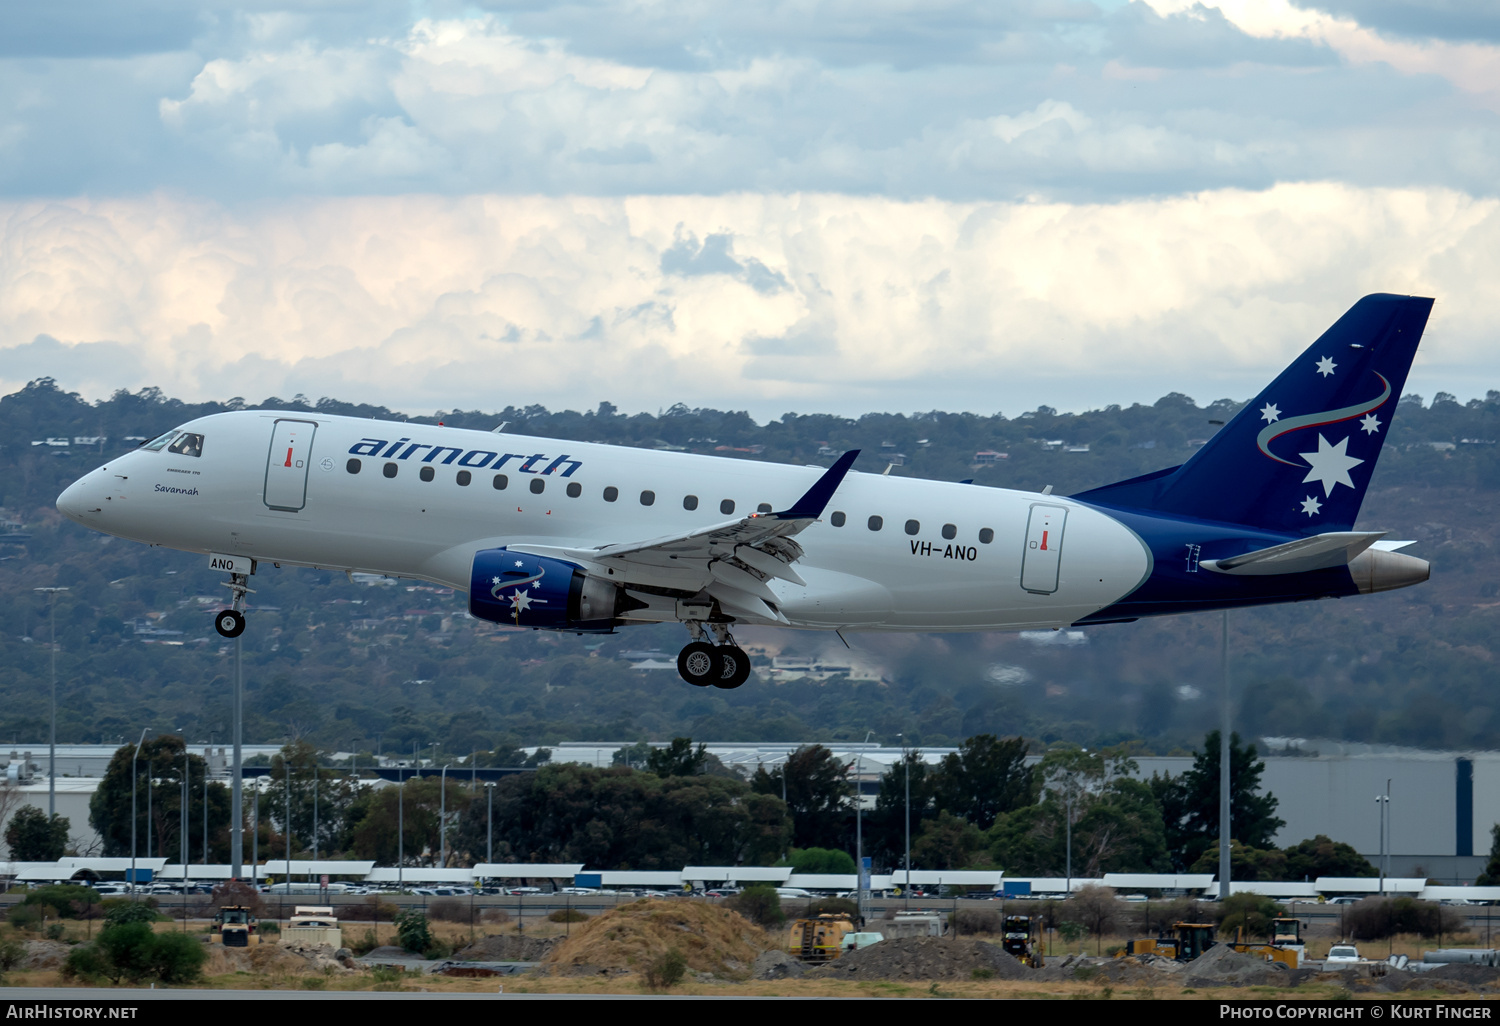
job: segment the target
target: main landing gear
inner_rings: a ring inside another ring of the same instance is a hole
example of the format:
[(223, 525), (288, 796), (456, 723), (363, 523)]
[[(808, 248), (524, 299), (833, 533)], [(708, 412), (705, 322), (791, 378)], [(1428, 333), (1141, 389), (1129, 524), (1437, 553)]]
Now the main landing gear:
[(245, 631), (246, 619), (243, 611), (246, 593), (253, 593), (253, 589), (248, 589), (248, 574), (231, 574), (231, 581), (224, 585), (231, 589), (233, 597), (231, 608), (219, 611), (215, 618), (215, 628), (221, 636), (232, 639), (240, 636)]
[(687, 683), (700, 687), (712, 686), (727, 690), (738, 688), (748, 680), (751, 669), (749, 656), (734, 643), (725, 625), (718, 624), (710, 625), (718, 644), (709, 643), (701, 624), (689, 623), (688, 627), (695, 639), (680, 651), (677, 662), (679, 673)]

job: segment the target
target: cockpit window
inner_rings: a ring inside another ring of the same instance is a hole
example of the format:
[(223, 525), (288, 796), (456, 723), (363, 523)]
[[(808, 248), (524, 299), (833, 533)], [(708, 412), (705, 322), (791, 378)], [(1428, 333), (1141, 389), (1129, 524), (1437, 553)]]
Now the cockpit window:
[(184, 432), (168, 446), (168, 451), (175, 454), (197, 457), (201, 457), (203, 444), (203, 435), (195, 433)]
[(140, 448), (147, 451), (159, 451), (178, 436), (181, 432), (175, 429), (165, 433), (150, 441), (143, 444)]

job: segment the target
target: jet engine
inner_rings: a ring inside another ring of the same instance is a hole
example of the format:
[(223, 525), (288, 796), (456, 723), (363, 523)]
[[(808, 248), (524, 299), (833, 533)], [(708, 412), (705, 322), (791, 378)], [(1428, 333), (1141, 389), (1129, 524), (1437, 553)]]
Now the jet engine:
[(531, 628), (607, 633), (612, 630), (621, 611), (641, 605), (627, 598), (622, 588), (606, 580), (586, 573), (582, 568), (570, 562), (497, 548), (477, 551), (472, 565), (469, 601), (470, 614), (482, 620)]

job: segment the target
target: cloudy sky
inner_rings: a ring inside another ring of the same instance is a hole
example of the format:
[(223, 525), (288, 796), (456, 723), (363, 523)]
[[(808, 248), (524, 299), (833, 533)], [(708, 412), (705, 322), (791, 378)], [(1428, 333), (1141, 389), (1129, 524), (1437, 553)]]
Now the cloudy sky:
[(1499, 386), (1500, 7), (1491, 0), (814, 0), (727, 4), (693, 0), (490, 0), (478, 2), (143, 0), (0, 6), (0, 393), (46, 374), (92, 398), (152, 384), (185, 398), (327, 395), (418, 411), (524, 404), (652, 410), (675, 402), (749, 409), (760, 418), (793, 411), (1081, 409), (1184, 392), (1201, 401), (1252, 395), (1360, 295), (1378, 290), (1436, 296), (1438, 304), (1408, 390), (1472, 397)]

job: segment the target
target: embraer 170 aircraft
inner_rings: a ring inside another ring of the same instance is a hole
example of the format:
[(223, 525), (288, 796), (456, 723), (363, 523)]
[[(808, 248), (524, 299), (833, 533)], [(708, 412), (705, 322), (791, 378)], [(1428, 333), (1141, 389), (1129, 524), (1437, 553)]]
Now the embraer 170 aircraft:
[(475, 618), (536, 629), (605, 633), (629, 624), (681, 622), (691, 636), (677, 663), (689, 684), (735, 689), (748, 678), (751, 665), (730, 632), (742, 623), (820, 630), (988, 631), (1127, 622), (1145, 616), (1360, 594), (1426, 581), (1428, 563), (1393, 551), (1406, 544), (1352, 529), (1432, 305), (1429, 299), (1374, 294), (1363, 298), (1185, 464), (1069, 497), (851, 472), (857, 449), (824, 470), (450, 428), (267, 410), (215, 414), (185, 424), (85, 475), (59, 496), (58, 509), (81, 524), (113, 535), (208, 555), (209, 568), (229, 573), (234, 602), (215, 621), (226, 638), (241, 634), (250, 576), (267, 563), (422, 579), (463, 591)]

